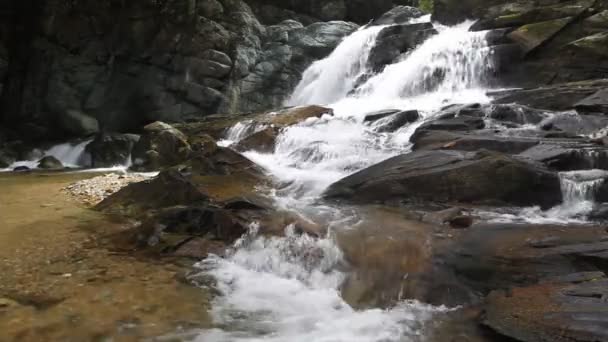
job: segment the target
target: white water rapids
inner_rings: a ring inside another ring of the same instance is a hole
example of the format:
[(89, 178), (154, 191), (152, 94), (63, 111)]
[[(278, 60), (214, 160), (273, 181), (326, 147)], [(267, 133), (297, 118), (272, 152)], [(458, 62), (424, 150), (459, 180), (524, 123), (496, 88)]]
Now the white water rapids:
[[(372, 76), (367, 64), (367, 58), (382, 27), (363, 28), (345, 39), (329, 57), (314, 64), (305, 72), (288, 105), (318, 104), (332, 108), (334, 113), (287, 128), (279, 136), (274, 153), (266, 154), (250, 151), (244, 155), (264, 168), (286, 186), (277, 190), (275, 198), (279, 206), (299, 211), (303, 215), (329, 215), (341, 229), (349, 229), (343, 213), (317, 203), (320, 195), (330, 184), (354, 172), (408, 150), (410, 136), (421, 123), (431, 118), (442, 107), (451, 103), (488, 102), (484, 83), (486, 73), (492, 69), (491, 54), (483, 33), (468, 32), (471, 22), (454, 27), (440, 27), (437, 34), (381, 72)], [(240, 241), (226, 258), (212, 256), (199, 264), (203, 274), (212, 276), (221, 295), (214, 301), (213, 316), (218, 329), (199, 332), (195, 340), (209, 342), (248, 341), (340, 342), (423, 341), (423, 325), (435, 315), (446, 310), (412, 301), (403, 301), (388, 309), (354, 310), (340, 297), (340, 287), (345, 275), (337, 267), (341, 262), (341, 253), (331, 236), (321, 239), (292, 235), (287, 227), (287, 237), (259, 238), (253, 229), (251, 234)], [(418, 109), (422, 118), (419, 122), (392, 133), (378, 133), (374, 126), (364, 122), (366, 112), (388, 109)], [(236, 141), (261, 128), (242, 123), (229, 130), (226, 142)], [(356, 88), (357, 82), (365, 74), (368, 80)]]

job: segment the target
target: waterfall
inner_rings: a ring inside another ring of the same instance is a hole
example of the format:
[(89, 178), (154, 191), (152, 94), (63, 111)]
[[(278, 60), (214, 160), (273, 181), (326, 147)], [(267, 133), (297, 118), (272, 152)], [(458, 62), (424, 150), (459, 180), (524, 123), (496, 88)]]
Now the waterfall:
[[(484, 86), (485, 73), (492, 68), (491, 56), (481, 33), (467, 32), (471, 22), (454, 27), (440, 27), (437, 35), (429, 39), (397, 62), (374, 76), (368, 66), (367, 59), (382, 27), (366, 27), (346, 38), (329, 57), (313, 64), (304, 74), (288, 103), (292, 105), (323, 104), (334, 109), (334, 115), (309, 120), (285, 129), (278, 136), (274, 153), (245, 152), (245, 156), (264, 168), (285, 186), (275, 190), (274, 197), (278, 206), (299, 212), (303, 217), (323, 217), (324, 222), (337, 229), (347, 229), (351, 222), (356, 222), (361, 218), (343, 219), (344, 211), (319, 204), (319, 197), (330, 184), (350, 174), (398, 154), (410, 151), (409, 138), (418, 126), (447, 104), (466, 102), (487, 102)], [(244, 237), (225, 258), (212, 256), (199, 264), (203, 277), (211, 276), (220, 294), (213, 303), (213, 316), (218, 328), (198, 332), (197, 341), (227, 342), (232, 341), (334, 341), (389, 342), (423, 340), (423, 324), (445, 309), (402, 300), (389, 309), (354, 310), (341, 298), (340, 289), (344, 275), (338, 266), (342, 263), (340, 251), (331, 235), (321, 239), (293, 235), (288, 226), (286, 237), (257, 237), (254, 224), (251, 233)], [(379, 133), (372, 124), (363, 121), (368, 112), (386, 109), (418, 109), (423, 120), (392, 132)], [(257, 129), (250, 123), (240, 123), (229, 131), (224, 143), (236, 142)], [(356, 89), (360, 80), (369, 79)]]
[(301, 198), (312, 202), (332, 183), (350, 174), (408, 150), (410, 136), (422, 121), (392, 133), (379, 134), (368, 124), (363, 122), (365, 115), (374, 111), (386, 109), (418, 109), (424, 120), (429, 120), (442, 107), (451, 103), (474, 102), (484, 103), (489, 101), (484, 87), (486, 75), (492, 68), (492, 56), (485, 40), (485, 32), (468, 32), (471, 21), (454, 27), (438, 27), (438, 34), (428, 39), (396, 63), (388, 66), (378, 74), (371, 77), (355, 91), (355, 81), (362, 75), (371, 74), (372, 70), (368, 68), (367, 58), (382, 27), (370, 27), (359, 30), (343, 41), (330, 56), (312, 65), (304, 74), (289, 103), (295, 105), (323, 103), (334, 109), (334, 115), (287, 128), (279, 135), (274, 154), (264, 154), (251, 151), (244, 153), (248, 158), (269, 170), (271, 174), (291, 185), (281, 191), (285, 198)]
[(493, 212), (479, 212), (480, 216), (494, 222), (526, 222), (536, 224), (570, 224), (574, 223), (583, 224), (587, 223), (587, 217), (592, 211), (596, 205), (595, 198), (599, 189), (608, 178), (608, 171), (604, 170), (595, 169), (591, 170), (582, 170), (563, 172), (559, 173), (560, 184), (562, 195), (562, 203), (548, 210), (544, 211), (539, 207), (534, 207), (524, 208), (515, 213), (498, 214)]
[(38, 166), (38, 160), (44, 156), (52, 156), (59, 160), (64, 166), (76, 168), (86, 166), (90, 166), (91, 163), (89, 154), (85, 150), (86, 146), (93, 140), (86, 140), (79, 142), (69, 142), (55, 145), (41, 153), (40, 155), (30, 160), (17, 161), (13, 163), (7, 168), (1, 171), (11, 171), (17, 167), (26, 167), (30, 169), (36, 169)]
[(562, 172), (559, 174), (563, 200), (563, 203), (559, 206), (550, 210), (549, 216), (562, 217), (579, 217), (587, 215), (592, 210), (595, 203), (595, 196), (598, 190), (603, 184), (608, 175), (608, 171), (600, 170), (586, 170), (582, 171), (578, 171)]

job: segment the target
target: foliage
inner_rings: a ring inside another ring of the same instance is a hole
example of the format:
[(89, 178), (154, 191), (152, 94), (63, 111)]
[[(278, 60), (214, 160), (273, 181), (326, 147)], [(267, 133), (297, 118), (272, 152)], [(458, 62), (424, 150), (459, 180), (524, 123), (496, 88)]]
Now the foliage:
[(419, 8), (425, 12), (427, 13), (431, 13), (433, 11), (433, 7), (434, 5), (433, 0), (420, 0), (419, 4)]

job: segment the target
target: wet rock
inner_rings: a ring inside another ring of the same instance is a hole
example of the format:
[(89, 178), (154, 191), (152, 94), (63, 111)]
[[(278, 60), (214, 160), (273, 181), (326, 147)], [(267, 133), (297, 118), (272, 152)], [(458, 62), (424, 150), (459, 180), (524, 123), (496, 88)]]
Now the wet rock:
[[(602, 203), (594, 206), (593, 210), (588, 214), (588, 218), (591, 220), (604, 221), (608, 221), (608, 203)], [(605, 193), (608, 191), (607, 187), (603, 189), (600, 189), (600, 193), (598, 193), (599, 201), (604, 202), (608, 202), (608, 193)]]
[(477, 151), (481, 149), (498, 152), (511, 154), (515, 154), (523, 152), (539, 144), (539, 139), (535, 138), (527, 138), (523, 137), (519, 138), (503, 137), (482, 133), (476, 134), (442, 131), (424, 131), (417, 134), (414, 141), (413, 150), (435, 150), (439, 149), (469, 151)]
[(120, 165), (126, 165), (130, 162), (131, 154), (134, 145), (138, 142), (140, 137), (138, 135), (128, 134), (104, 134), (96, 137), (92, 142), (87, 145), (85, 149), (91, 156), (91, 166), (97, 168), (110, 167)]
[(453, 228), (457, 229), (461, 229), (468, 228), (472, 226), (474, 222), (474, 218), (471, 216), (465, 215), (461, 215), (453, 218), (449, 220), (449, 225)]
[(608, 80), (590, 80), (585, 81), (559, 84), (530, 89), (515, 90), (489, 94), (496, 97), (495, 103), (503, 104), (516, 103), (534, 108), (560, 111), (573, 109), (577, 103), (594, 94), (604, 88), (608, 87)]
[(63, 164), (56, 158), (52, 156), (46, 156), (44, 157), (38, 161), (38, 168), (45, 169), (49, 169), (53, 170), (62, 169), (64, 168)]
[(393, 114), (389, 122), (380, 126), (376, 130), (379, 132), (393, 132), (411, 123), (413, 123), (420, 119), (420, 113), (416, 110), (409, 110), (407, 111), (403, 111)]
[(265, 129), (255, 133), (237, 143), (233, 148), (239, 151), (248, 151), (253, 150), (259, 152), (266, 153), (270, 153), (274, 152), (276, 140), (279, 133), (278, 129), (271, 127)]
[(473, 290), (486, 294), (496, 289), (502, 289), (514, 286), (529, 286), (555, 277), (559, 277), (582, 271), (598, 271), (602, 269), (602, 261), (597, 257), (606, 250), (606, 242), (599, 242), (606, 237), (606, 232), (601, 226), (577, 225), (563, 226), (524, 224), (510, 224), (502, 223), (486, 224), (480, 223), (466, 230), (458, 231), (463, 234), (447, 249), (444, 255), (440, 257), (448, 268), (461, 276), (461, 281)]
[(104, 200), (96, 206), (96, 209), (120, 214), (125, 216), (134, 217), (142, 216), (146, 211), (178, 205), (190, 205), (196, 203), (206, 203), (209, 199), (207, 195), (200, 191), (194, 183), (186, 176), (174, 169), (169, 169), (162, 172), (155, 178), (141, 182), (130, 184)]
[(345, 200), (362, 203), (396, 200), (407, 201), (419, 200), (440, 202), (493, 203), (500, 202), (523, 206), (538, 205), (544, 208), (548, 208), (560, 203), (562, 198), (559, 181), (556, 174), (548, 171), (541, 166), (501, 154), (488, 152), (428, 151), (418, 151), (413, 153), (392, 158), (345, 178), (330, 186), (325, 194), (325, 198)]
[(484, 109), (488, 118), (503, 122), (509, 122), (522, 125), (525, 124), (537, 124), (547, 117), (547, 111), (532, 108), (525, 106), (514, 104), (498, 104), (492, 105)]
[(410, 141), (414, 143), (426, 132), (433, 131), (472, 131), (485, 128), (485, 122), (482, 118), (466, 116), (458, 116), (460, 117), (441, 119), (427, 122), (420, 126), (411, 137)]
[(364, 118), (364, 122), (374, 122), (384, 118), (388, 117), (397, 113), (401, 111), (397, 109), (385, 109), (387, 110), (382, 110), (373, 112), (366, 114)]
[(396, 6), (381, 16), (377, 19), (373, 20), (372, 25), (388, 25), (403, 24), (408, 23), (412, 19), (418, 18), (423, 16), (425, 14), (421, 10), (415, 7), (405, 6)]
[(380, 71), (386, 65), (391, 63), (399, 56), (403, 53), (417, 46), (429, 37), (437, 33), (434, 29), (432, 23), (418, 23), (416, 24), (411, 24), (395, 25), (384, 28), (377, 36), (375, 45), (371, 50), (369, 54), (368, 62), (374, 71)]
[(507, 292), (501, 291), (496, 291), (490, 294), (486, 300), (484, 324), (504, 335), (520, 341), (556, 341), (566, 339), (570, 341), (602, 341), (608, 339), (608, 331), (605, 324), (608, 319), (608, 308), (604, 300), (608, 295), (608, 280), (603, 273), (589, 279), (572, 282), (549, 282), (526, 287), (513, 288)]
[(605, 148), (587, 144), (572, 142), (553, 142), (547, 141), (547, 142), (539, 144), (519, 154), (520, 157), (543, 163), (551, 169), (559, 171), (567, 171), (591, 169), (608, 169), (608, 152)]
[(608, 88), (599, 91), (592, 95), (580, 101), (574, 105), (577, 111), (582, 114), (593, 113), (601, 113), (608, 114)]
[(578, 136), (595, 135), (602, 129), (608, 126), (608, 116), (592, 114), (580, 115), (574, 112), (566, 112), (562, 113), (558, 113), (554, 114), (549, 118), (541, 122), (541, 127), (543, 130), (567, 133), (570, 136)]
[(421, 219), (424, 222), (433, 224), (438, 225), (442, 225), (463, 214), (463, 209), (458, 207), (454, 207), (446, 209), (438, 211), (430, 212), (423, 215)]
[(191, 149), (186, 136), (179, 130), (163, 122), (155, 122), (144, 127), (144, 133), (139, 140), (133, 147), (132, 155), (133, 167), (138, 170), (145, 170), (152, 171), (164, 167), (173, 166), (186, 160), (191, 153)]

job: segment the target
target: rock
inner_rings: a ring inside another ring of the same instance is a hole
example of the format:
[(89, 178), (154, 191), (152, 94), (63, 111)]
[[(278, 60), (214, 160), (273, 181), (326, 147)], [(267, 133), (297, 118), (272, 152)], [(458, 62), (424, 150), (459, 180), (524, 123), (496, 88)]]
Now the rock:
[(594, 260), (588, 255), (600, 253), (606, 250), (606, 242), (598, 242), (606, 238), (606, 231), (602, 226), (582, 225), (538, 225), (532, 224), (480, 223), (466, 230), (459, 231), (460, 235), (449, 247), (441, 259), (447, 267), (460, 276), (461, 283), (480, 293), (486, 294), (497, 289), (503, 289), (515, 286), (529, 286), (555, 277), (559, 277), (582, 271), (601, 271), (601, 259)]
[(580, 15), (594, 3), (588, 0), (576, 0), (564, 3), (554, 4), (549, 3), (544, 7), (542, 3), (516, 4), (508, 3), (489, 8), (481, 20), (480, 20), (473, 25), (472, 30), (477, 31), (499, 28), (503, 28), (516, 27), (528, 24), (544, 22), (569, 17), (576, 17)]
[[(608, 331), (606, 327), (606, 319), (608, 315), (608, 308), (604, 300), (608, 294), (608, 281), (604, 274), (600, 273), (587, 279), (570, 282), (548, 282), (526, 287), (518, 287), (511, 289), (507, 292), (501, 291), (492, 292), (487, 298), (485, 306), (485, 319), (483, 323), (499, 333), (520, 341), (556, 341), (566, 339), (572, 341), (602, 341), (608, 339)], [(577, 276), (574, 274), (569, 277)]]
[(574, 104), (574, 106), (578, 112), (582, 114), (593, 113), (601, 113), (608, 114), (608, 88), (601, 90), (590, 96)]
[(416, 110), (410, 110), (406, 111), (402, 111), (395, 114), (391, 116), (391, 121), (378, 127), (377, 130), (379, 132), (394, 132), (407, 125), (416, 122), (420, 117), (420, 113)]
[(510, 33), (508, 37), (520, 45), (525, 53), (529, 53), (550, 39), (576, 18), (572, 17), (567, 17), (565, 18), (525, 25)]
[(472, 226), (474, 222), (474, 220), (472, 216), (468, 216), (462, 215), (461, 216), (457, 216), (453, 218), (449, 221), (449, 225), (453, 228), (457, 229), (461, 229), (468, 228)]
[[(230, 64), (226, 65), (214, 60), (206, 59), (201, 59), (193, 57), (190, 57), (185, 60), (186, 66), (186, 72), (191, 74), (195, 79), (199, 79), (207, 77), (215, 78), (220, 79), (226, 76), (230, 73), (231, 69)], [(207, 55), (212, 58), (215, 58), (224, 61), (226, 60), (220, 55), (212, 52), (207, 51)], [(230, 61), (229, 57), (227, 61)], [(228, 56), (224, 54), (226, 57)]]
[(542, 163), (551, 169), (559, 171), (567, 171), (593, 169), (608, 169), (608, 150), (603, 147), (599, 147), (592, 145), (566, 141), (561, 143), (557, 142), (552, 143), (548, 142), (539, 144), (519, 154), (520, 157)]
[(305, 106), (303, 107), (297, 107), (286, 109), (272, 114), (265, 114), (258, 117), (256, 121), (263, 124), (269, 124), (278, 127), (286, 127), (297, 124), (311, 118), (319, 118), (325, 115), (333, 115), (333, 110), (329, 108), (318, 106)]
[(407, 23), (412, 19), (419, 18), (425, 14), (419, 9), (415, 7), (405, 6), (396, 6), (378, 18), (372, 21), (372, 25), (388, 25), (403, 24)]
[(487, 117), (502, 122), (508, 122), (522, 125), (527, 124), (537, 124), (547, 117), (547, 111), (532, 108), (525, 106), (514, 104), (495, 104), (483, 109)]
[(64, 168), (63, 164), (56, 158), (52, 156), (46, 156), (44, 157), (38, 161), (38, 168), (45, 169), (50, 169), (55, 170)]
[(434, 29), (432, 23), (417, 23), (415, 24), (409, 24), (395, 25), (384, 28), (376, 37), (376, 43), (369, 53), (368, 62), (372, 69), (376, 71), (383, 70), (384, 66), (391, 63), (399, 56), (403, 53), (415, 47), (420, 44), (429, 37), (437, 33)]
[[(608, 221), (608, 203), (603, 203), (594, 206), (593, 210), (589, 213), (587, 217), (591, 220), (602, 221)], [(606, 193), (608, 190), (604, 185), (604, 189), (600, 189), (600, 191), (598, 194), (599, 200), (603, 202), (607, 202), (608, 196)]]
[(461, 116), (453, 118), (440, 119), (424, 123), (417, 129), (409, 140), (414, 143), (426, 132), (433, 131), (473, 131), (485, 128), (485, 123), (482, 118), (466, 116)]
[(569, 47), (572, 47), (576, 49), (579, 49), (591, 54), (594, 54), (603, 58), (608, 57), (608, 48), (606, 47), (608, 43), (608, 32), (602, 32), (593, 35), (584, 37), (573, 42), (569, 44)]
[(59, 125), (70, 134), (75, 136), (82, 137), (89, 136), (99, 132), (99, 125), (97, 119), (77, 110), (67, 110), (64, 112), (62, 112), (58, 119)]
[(600, 132), (601, 129), (608, 126), (608, 117), (604, 115), (593, 115), (595, 114), (579, 115), (574, 112), (565, 112), (563, 113), (556, 113), (541, 122), (541, 129), (548, 131), (564, 132), (573, 137), (576, 136), (581, 136), (594, 135)]
[(577, 82), (559, 84), (531, 89), (526, 89), (502, 92), (503, 93), (491, 93), (488, 95), (497, 97), (494, 103), (504, 104), (515, 103), (533, 108), (560, 111), (573, 109), (577, 103), (590, 96), (602, 89), (608, 87), (608, 80), (597, 79), (593, 80)]
[(387, 110), (382, 110), (373, 112), (366, 114), (364, 118), (364, 122), (374, 122), (384, 118), (388, 117), (397, 113), (401, 111), (397, 109), (385, 109)]
[(462, 215), (463, 209), (459, 207), (452, 207), (444, 210), (429, 212), (424, 214), (421, 219), (424, 222), (436, 225), (442, 225), (449, 222), (453, 219)]
[(252, 150), (263, 153), (273, 153), (275, 149), (275, 145), (277, 137), (279, 133), (278, 129), (271, 127), (265, 129), (255, 133), (238, 142), (234, 147), (237, 151), (248, 151)]
[(209, 197), (200, 191), (188, 177), (181, 174), (178, 170), (169, 169), (161, 172), (157, 177), (152, 179), (130, 184), (102, 201), (95, 208), (99, 210), (115, 213), (131, 217), (139, 217), (147, 211), (179, 205), (192, 205), (198, 203), (208, 203)]
[(188, 143), (187, 138), (181, 131), (163, 122), (155, 122), (144, 127), (144, 133), (136, 144), (134, 145), (132, 155), (133, 165), (136, 169), (147, 170), (157, 170), (162, 167), (172, 166), (184, 161), (188, 158), (191, 152), (190, 144)]
[(98, 135), (92, 142), (87, 145), (85, 149), (91, 156), (92, 167), (97, 168), (110, 167), (120, 165), (126, 165), (130, 163), (131, 153), (134, 145), (138, 142), (140, 137), (138, 135), (128, 134), (105, 134), (101, 135)]
[(25, 166), (18, 166), (13, 169), (14, 172), (28, 172), (32, 170), (29, 167)]
[(359, 203), (382, 202), (395, 200), (408, 201), (418, 200), (440, 202), (489, 203), (505, 203), (522, 206), (538, 205), (544, 208), (549, 208), (560, 203), (562, 199), (559, 179), (555, 173), (547, 171), (539, 165), (497, 153), (482, 152), (434, 151), (419, 151), (392, 158), (340, 180), (329, 187), (325, 194), (327, 199), (341, 199)]
[(498, 152), (511, 154), (515, 154), (523, 152), (539, 144), (540, 140), (536, 138), (514, 137), (502, 137), (486, 133), (466, 133), (443, 131), (435, 131), (425, 131), (418, 133), (413, 142), (412, 150), (435, 150), (439, 149), (467, 151), (477, 151), (481, 149)]

